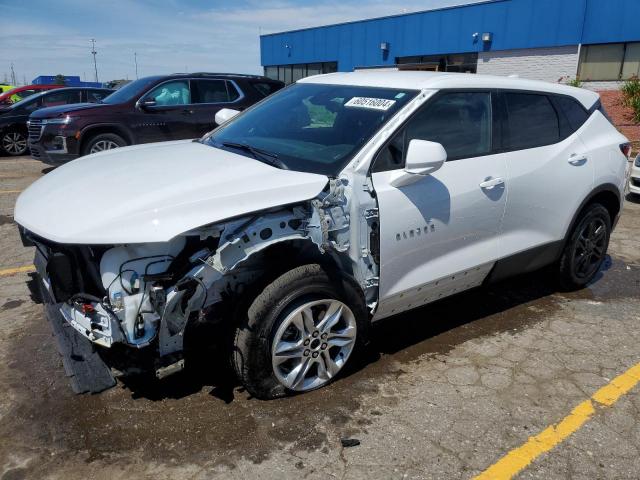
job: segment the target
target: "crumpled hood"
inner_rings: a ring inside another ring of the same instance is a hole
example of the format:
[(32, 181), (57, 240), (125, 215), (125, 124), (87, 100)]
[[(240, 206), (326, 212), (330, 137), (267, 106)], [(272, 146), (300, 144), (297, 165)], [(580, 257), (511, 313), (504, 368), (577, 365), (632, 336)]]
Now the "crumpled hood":
[(99, 153), (78, 159), (54, 170), (35, 182), (18, 197), (14, 214), (15, 221), (28, 230), (46, 239), (60, 243), (83, 244), (110, 244), (163, 242), (196, 227), (265, 209), (312, 199), (320, 193), (328, 181), (327, 176), (278, 169), (253, 159), (192, 141), (186, 140), (128, 147)]

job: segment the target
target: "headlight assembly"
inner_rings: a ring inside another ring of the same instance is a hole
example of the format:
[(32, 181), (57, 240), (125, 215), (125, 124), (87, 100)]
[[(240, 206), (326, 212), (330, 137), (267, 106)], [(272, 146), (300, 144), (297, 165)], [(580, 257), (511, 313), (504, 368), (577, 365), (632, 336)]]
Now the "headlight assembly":
[(65, 125), (69, 123), (70, 123), (71, 119), (68, 115), (64, 117), (48, 119), (45, 119), (41, 122), (44, 124), (60, 124)]

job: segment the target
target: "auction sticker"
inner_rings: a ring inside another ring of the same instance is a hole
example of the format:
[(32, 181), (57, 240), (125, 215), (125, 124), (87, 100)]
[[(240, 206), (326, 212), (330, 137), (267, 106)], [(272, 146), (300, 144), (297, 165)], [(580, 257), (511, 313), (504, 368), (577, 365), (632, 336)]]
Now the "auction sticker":
[(385, 111), (392, 107), (396, 102), (395, 100), (383, 99), (379, 98), (361, 97), (354, 97), (344, 104), (345, 107), (352, 107), (379, 110)]

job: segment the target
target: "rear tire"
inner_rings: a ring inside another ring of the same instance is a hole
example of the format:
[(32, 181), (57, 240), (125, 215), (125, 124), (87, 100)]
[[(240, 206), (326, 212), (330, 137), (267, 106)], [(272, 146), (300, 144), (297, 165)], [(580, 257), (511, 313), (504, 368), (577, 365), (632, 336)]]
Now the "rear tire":
[(327, 385), (343, 372), (348, 361), (358, 354), (365, 342), (368, 318), (365, 302), (360, 292), (349, 280), (331, 273), (320, 265), (312, 264), (295, 268), (275, 279), (253, 300), (235, 333), (232, 361), (237, 377), (250, 394), (261, 399), (272, 399), (296, 392), (305, 392)]
[(103, 133), (90, 138), (86, 143), (83, 149), (82, 155), (88, 155), (90, 154), (122, 147), (127, 145), (127, 143), (123, 138), (116, 134), (110, 133)]
[(561, 288), (568, 290), (576, 290), (584, 287), (595, 277), (605, 259), (611, 232), (611, 220), (608, 210), (598, 202), (587, 206), (580, 216), (563, 251), (559, 264), (559, 280)]
[(18, 156), (26, 154), (28, 150), (27, 140), (27, 136), (25, 133), (18, 130), (13, 130), (3, 133), (0, 139), (0, 147), (3, 152), (11, 156)]

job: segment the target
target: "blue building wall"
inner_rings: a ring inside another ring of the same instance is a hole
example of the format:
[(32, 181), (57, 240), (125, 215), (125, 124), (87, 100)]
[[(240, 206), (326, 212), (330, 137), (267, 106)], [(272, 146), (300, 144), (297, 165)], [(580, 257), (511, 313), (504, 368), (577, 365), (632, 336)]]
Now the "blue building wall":
[[(103, 84), (98, 82), (87, 82), (81, 81), (80, 76), (65, 76), (65, 85), (69, 87), (97, 87), (99, 88), (103, 86)], [(35, 77), (37, 78), (33, 79), (32, 84), (42, 85), (46, 85), (55, 84), (56, 76), (45, 75)]]
[[(349, 71), (358, 66), (394, 65), (396, 57), (418, 55), (477, 52), (484, 50), (503, 50), (628, 41), (640, 41), (640, 0), (495, 0), (476, 4), (286, 32), (260, 36), (262, 66), (331, 61), (338, 61), (339, 71)], [(473, 33), (491, 32), (494, 40), (489, 45), (473, 37)], [(380, 48), (380, 42), (389, 42), (390, 52), (385, 56)]]

